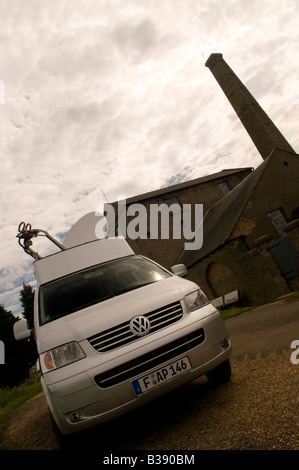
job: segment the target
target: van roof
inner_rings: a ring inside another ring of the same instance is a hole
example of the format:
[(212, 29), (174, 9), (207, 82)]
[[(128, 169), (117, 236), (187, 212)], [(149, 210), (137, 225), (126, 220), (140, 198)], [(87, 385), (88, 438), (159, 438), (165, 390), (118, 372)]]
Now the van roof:
[(76, 246), (70, 248), (53, 254), (38, 260), (33, 263), (36, 277), (38, 284), (40, 285), (81, 270), (93, 266), (112, 260), (128, 256), (135, 254), (128, 244), (122, 237), (118, 238), (109, 238), (93, 241)]

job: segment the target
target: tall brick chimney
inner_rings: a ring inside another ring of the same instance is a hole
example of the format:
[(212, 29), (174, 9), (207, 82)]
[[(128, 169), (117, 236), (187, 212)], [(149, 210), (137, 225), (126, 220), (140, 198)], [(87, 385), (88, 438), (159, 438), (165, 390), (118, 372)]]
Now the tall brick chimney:
[(263, 159), (267, 158), (275, 147), (277, 148), (296, 153), (252, 95), (224, 60), (222, 54), (218, 53), (212, 53), (205, 64), (211, 71), (236, 112), (238, 116), (261, 155)]

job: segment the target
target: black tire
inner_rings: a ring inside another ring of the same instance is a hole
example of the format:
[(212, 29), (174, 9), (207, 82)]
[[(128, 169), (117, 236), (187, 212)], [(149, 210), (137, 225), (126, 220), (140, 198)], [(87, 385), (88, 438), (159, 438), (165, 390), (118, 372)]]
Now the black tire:
[(214, 384), (219, 384), (224, 383), (229, 381), (231, 376), (231, 365), (229, 359), (227, 359), (227, 360), (206, 374), (208, 379)]
[(71, 443), (70, 442), (70, 437), (68, 436), (63, 435), (56, 423), (50, 410), (51, 409), (48, 409), (51, 425), (52, 431), (59, 449), (63, 450), (64, 449), (68, 449)]

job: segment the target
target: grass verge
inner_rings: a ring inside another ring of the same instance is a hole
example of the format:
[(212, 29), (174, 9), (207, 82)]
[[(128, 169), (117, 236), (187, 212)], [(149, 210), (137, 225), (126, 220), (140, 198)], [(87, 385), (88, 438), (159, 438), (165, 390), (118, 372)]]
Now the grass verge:
[(232, 307), (220, 311), (222, 318), (225, 320), (229, 318), (237, 316), (245, 312), (247, 312), (256, 308), (257, 307), (241, 307), (243, 308), (237, 307)]
[[(229, 318), (237, 316), (245, 312), (247, 312), (253, 310), (257, 308), (257, 306), (250, 306), (246, 307), (229, 307), (223, 310), (219, 309), (220, 312), (223, 319), (225, 320)], [(275, 300), (286, 303), (290, 303), (299, 299), (299, 292), (295, 292), (277, 299)]]
[(8, 388), (0, 389), (0, 450), (4, 450), (2, 444), (4, 439), (5, 431), (9, 420), (14, 412), (27, 401), (35, 396), (42, 391), (42, 387), (39, 379), (30, 379), (26, 381), (18, 386), (11, 389)]
[(286, 297), (284, 300), (286, 303), (290, 303), (291, 302), (299, 299), (299, 292), (296, 292)]

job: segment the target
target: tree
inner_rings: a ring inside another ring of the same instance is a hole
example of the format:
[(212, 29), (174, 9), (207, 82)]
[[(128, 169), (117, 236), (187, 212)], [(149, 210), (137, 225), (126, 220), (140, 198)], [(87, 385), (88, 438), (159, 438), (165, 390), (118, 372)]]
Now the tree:
[(34, 291), (31, 285), (23, 283), (23, 288), (20, 293), (20, 298), (19, 296), (23, 309), (23, 315), (26, 319), (28, 323), (29, 328), (33, 330), (34, 324), (33, 314), (34, 302)]
[[(25, 379), (28, 378), (30, 369), (36, 362), (38, 356), (34, 339), (15, 340), (13, 332), (13, 326), (19, 319), (1, 305), (0, 306), (0, 340), (4, 343), (5, 353), (5, 364), (0, 364), (0, 387), (12, 387), (17, 385)], [(24, 310), (22, 315), (27, 319), (29, 327), (33, 329), (33, 305), (34, 293), (32, 287), (24, 284), (20, 295), (20, 299)]]
[(13, 326), (17, 319), (11, 312), (6, 310), (1, 304), (0, 306), (0, 340), (3, 342), (5, 351), (5, 363), (0, 366), (0, 387), (12, 387), (18, 384), (28, 376), (29, 366), (26, 356), (26, 347), (23, 342), (20, 344), (14, 339), (13, 330)]

